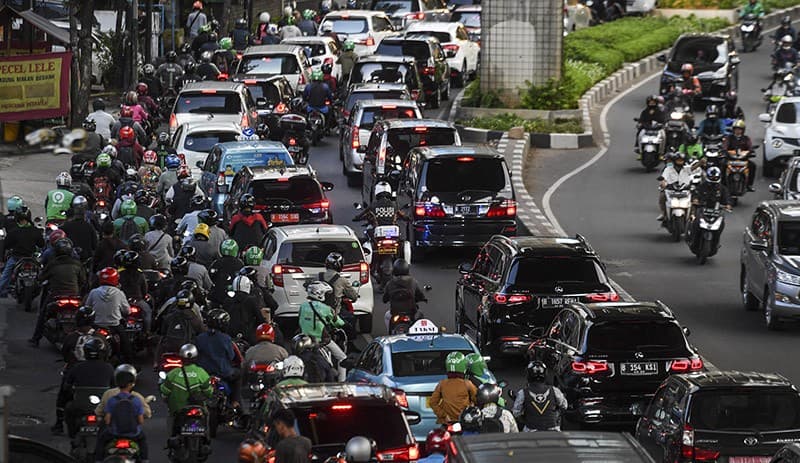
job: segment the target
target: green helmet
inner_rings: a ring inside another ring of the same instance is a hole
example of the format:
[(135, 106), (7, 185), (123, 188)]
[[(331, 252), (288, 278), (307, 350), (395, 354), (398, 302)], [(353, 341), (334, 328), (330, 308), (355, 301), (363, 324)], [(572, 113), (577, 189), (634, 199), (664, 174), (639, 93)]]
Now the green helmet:
[(211, 25), (210, 23), (206, 23), (199, 28), (199, 32), (201, 33), (206, 32), (210, 32), (211, 30)]
[(263, 258), (263, 250), (258, 246), (251, 246), (246, 249), (244, 257), (245, 264), (253, 266), (260, 265)]
[(133, 199), (127, 199), (122, 202), (120, 206), (120, 214), (123, 216), (135, 216), (137, 212), (137, 205)]
[(233, 46), (232, 38), (228, 37), (224, 37), (219, 40), (219, 45), (222, 49), (227, 50), (231, 50)]
[(315, 14), (313, 10), (309, 9), (305, 9), (302, 14), (303, 18), (307, 20), (311, 20), (314, 18)]
[(96, 159), (96, 163), (98, 167), (110, 167), (112, 162), (111, 157), (106, 153), (102, 153), (98, 155)]
[(459, 352), (452, 352), (446, 356), (446, 370), (449, 374), (450, 372), (456, 373), (465, 374), (467, 370), (467, 360), (463, 353)]
[(231, 239), (226, 239), (221, 243), (220, 248), (220, 254), (224, 256), (237, 257), (239, 250), (238, 244), (235, 240)]
[(14, 212), (24, 206), (25, 206), (24, 201), (20, 196), (14, 195), (7, 200), (7, 209), (9, 213)]
[(487, 368), (486, 362), (481, 354), (477, 353), (470, 353), (465, 356), (469, 366), (469, 370), (470, 374), (477, 377), (481, 377), (485, 375)]
[(355, 44), (352, 40), (348, 39), (344, 41), (343, 48), (346, 51), (353, 51), (355, 47)]
[(323, 79), (323, 74), (321, 70), (313, 70), (311, 74), (311, 80), (314, 81), (322, 81)]

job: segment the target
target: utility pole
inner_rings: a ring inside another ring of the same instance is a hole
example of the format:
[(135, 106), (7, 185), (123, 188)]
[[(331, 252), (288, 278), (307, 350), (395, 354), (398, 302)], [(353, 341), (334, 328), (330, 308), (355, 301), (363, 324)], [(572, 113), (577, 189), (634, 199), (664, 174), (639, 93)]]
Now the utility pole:
[(137, 81), (138, 77), (138, 24), (137, 20), (138, 14), (138, 0), (132, 0), (130, 8), (127, 13), (128, 17), (128, 22), (127, 33), (129, 40), (129, 61), (128, 59), (129, 67), (124, 80), (126, 81), (126, 89), (130, 88)]
[(145, 63), (152, 63), (152, 49), (151, 42), (152, 44), (153, 26), (152, 18), (153, 8), (153, 0), (145, 0), (145, 12), (146, 16), (145, 23), (145, 38), (143, 46), (145, 47), (144, 51)]

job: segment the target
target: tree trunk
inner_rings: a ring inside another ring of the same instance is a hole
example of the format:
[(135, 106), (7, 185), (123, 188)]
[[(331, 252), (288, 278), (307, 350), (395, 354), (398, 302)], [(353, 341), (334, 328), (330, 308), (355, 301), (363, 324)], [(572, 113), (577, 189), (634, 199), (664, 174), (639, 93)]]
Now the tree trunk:
[(220, 19), (220, 26), (221, 30), (219, 32), (220, 37), (227, 36), (228, 32), (232, 29), (231, 24), (229, 24), (230, 18), (231, 4), (231, 0), (223, 0), (222, 16)]
[(126, 2), (123, 0), (118, 0), (115, 6), (116, 10), (115, 37), (113, 48), (115, 49), (112, 50), (118, 64), (115, 68), (115, 72), (109, 80), (109, 84), (113, 84), (115, 87), (121, 85), (124, 66), (124, 60), (121, 58), (124, 52), (123, 47), (123, 16), (125, 9)]
[(91, 94), (92, 78), (92, 32), (95, 21), (94, 12), (95, 0), (82, 0), (80, 8), (78, 11), (78, 19), (80, 22), (80, 28), (78, 34), (79, 72), (80, 78), (76, 98), (72, 103), (72, 110), (75, 117), (73, 120), (73, 128), (83, 121), (89, 112), (89, 102)]
[(68, 6), (70, 13), (69, 17), (70, 47), (72, 51), (70, 89), (70, 112), (67, 123), (68, 126), (73, 128), (78, 127), (81, 121), (78, 102), (80, 98), (79, 95), (79, 90), (81, 83), (81, 76), (79, 62), (77, 20), (76, 16), (78, 3), (70, 3)]

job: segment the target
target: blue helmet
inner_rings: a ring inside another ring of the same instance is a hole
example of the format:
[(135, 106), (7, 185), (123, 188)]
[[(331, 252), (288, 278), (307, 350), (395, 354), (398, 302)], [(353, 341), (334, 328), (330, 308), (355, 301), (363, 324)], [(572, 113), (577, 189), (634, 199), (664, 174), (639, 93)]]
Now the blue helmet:
[(170, 154), (166, 157), (165, 164), (168, 169), (176, 169), (180, 167), (181, 163), (180, 159), (177, 155), (173, 154)]

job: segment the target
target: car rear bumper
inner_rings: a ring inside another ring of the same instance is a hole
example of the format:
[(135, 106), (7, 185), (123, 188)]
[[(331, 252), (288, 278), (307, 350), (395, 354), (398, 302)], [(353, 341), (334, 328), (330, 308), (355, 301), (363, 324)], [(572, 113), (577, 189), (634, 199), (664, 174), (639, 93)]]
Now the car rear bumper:
[(413, 245), (423, 247), (467, 247), (482, 246), (494, 235), (514, 236), (517, 232), (516, 220), (483, 220), (479, 219), (471, 220), (455, 220), (451, 219), (438, 221), (415, 221), (412, 226), (414, 233)]
[(625, 424), (635, 422), (637, 418), (630, 409), (633, 404), (641, 404), (643, 408), (647, 406), (654, 394), (619, 393), (601, 396), (581, 397), (576, 400), (567, 411), (566, 415), (571, 421), (588, 424)]

